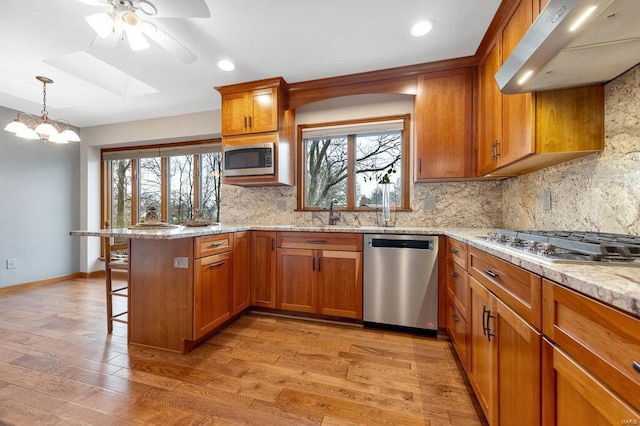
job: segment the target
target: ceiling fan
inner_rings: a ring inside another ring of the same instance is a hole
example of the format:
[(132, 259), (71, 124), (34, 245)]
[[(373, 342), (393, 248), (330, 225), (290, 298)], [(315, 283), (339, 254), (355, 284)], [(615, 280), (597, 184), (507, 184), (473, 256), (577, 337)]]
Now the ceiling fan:
[(108, 6), (110, 10), (85, 17), (86, 21), (97, 34), (91, 46), (98, 48), (107, 49), (114, 48), (118, 41), (126, 39), (133, 51), (146, 49), (150, 46), (147, 37), (169, 52), (176, 56), (185, 63), (192, 63), (197, 59), (196, 55), (153, 22), (146, 20), (146, 18), (180, 17), (185, 18), (208, 18), (211, 14), (204, 0), (155, 0), (151, 1), (145, 0), (77, 0), (83, 3), (94, 6)]

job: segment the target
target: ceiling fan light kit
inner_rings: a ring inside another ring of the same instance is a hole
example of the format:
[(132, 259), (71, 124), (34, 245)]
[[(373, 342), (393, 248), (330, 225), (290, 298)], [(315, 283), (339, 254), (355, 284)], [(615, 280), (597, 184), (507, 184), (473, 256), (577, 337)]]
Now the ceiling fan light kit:
[[(112, 12), (103, 12), (85, 17), (86, 21), (102, 40), (111, 40), (104, 44), (94, 42), (92, 45), (112, 48), (118, 41), (126, 38), (132, 51), (139, 51), (151, 47), (146, 37), (150, 38), (160, 46), (186, 63), (192, 63), (197, 59), (196, 55), (156, 25), (142, 18), (141, 14), (148, 17), (170, 17), (174, 15), (167, 13), (166, 8), (164, 14), (159, 14), (154, 4), (146, 0), (77, 0), (86, 4), (108, 6), (112, 8)], [(204, 0), (202, 0), (206, 15), (202, 13), (201, 7), (189, 9), (186, 16), (180, 17), (208, 17), (209, 13)]]
[(65, 144), (71, 141), (80, 141), (77, 129), (69, 124), (60, 121), (50, 120), (46, 108), (46, 85), (54, 82), (46, 77), (36, 76), (37, 80), (43, 83), (43, 103), (42, 116), (38, 117), (28, 113), (22, 112), (18, 113), (17, 118), (8, 124), (4, 129), (16, 135), (16, 137), (32, 140), (36, 139), (40, 139), (60, 144)]

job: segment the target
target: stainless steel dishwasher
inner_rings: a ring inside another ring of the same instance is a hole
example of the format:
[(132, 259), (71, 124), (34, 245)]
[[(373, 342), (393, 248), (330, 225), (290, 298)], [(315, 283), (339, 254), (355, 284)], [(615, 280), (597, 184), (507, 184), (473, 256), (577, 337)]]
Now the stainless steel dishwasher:
[(438, 327), (438, 237), (421, 235), (364, 234), (363, 318), (365, 325), (379, 325), (436, 332)]

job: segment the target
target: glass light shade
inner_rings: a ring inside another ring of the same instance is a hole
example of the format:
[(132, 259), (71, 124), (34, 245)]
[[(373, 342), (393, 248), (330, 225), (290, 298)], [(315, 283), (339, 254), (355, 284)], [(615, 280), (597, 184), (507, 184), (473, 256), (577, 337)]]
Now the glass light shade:
[(70, 142), (60, 134), (58, 133), (54, 133), (56, 134), (51, 134), (48, 138), (49, 141), (58, 144), (67, 144)]
[(57, 130), (54, 126), (49, 123), (45, 121), (41, 123), (35, 128), (35, 132), (39, 134), (49, 136), (54, 134), (58, 134)]
[(149, 43), (144, 36), (141, 31), (127, 29), (126, 32), (127, 39), (133, 52), (146, 49), (150, 47)]
[(40, 139), (40, 135), (33, 130), (27, 127), (25, 127), (25, 129), (21, 130), (15, 134), (17, 135), (15, 136), (25, 139)]
[(8, 126), (5, 126), (4, 130), (15, 133), (26, 130), (30, 129), (21, 121), (17, 119), (16, 119), (11, 122), (6, 125)]
[(96, 14), (85, 17), (85, 19), (98, 36), (104, 39), (108, 37), (113, 31), (114, 27), (114, 22), (113, 15), (104, 11), (103, 13)]
[(81, 141), (80, 140), (79, 135), (74, 131), (71, 129), (65, 129), (61, 134), (62, 137), (68, 141), (75, 142)]

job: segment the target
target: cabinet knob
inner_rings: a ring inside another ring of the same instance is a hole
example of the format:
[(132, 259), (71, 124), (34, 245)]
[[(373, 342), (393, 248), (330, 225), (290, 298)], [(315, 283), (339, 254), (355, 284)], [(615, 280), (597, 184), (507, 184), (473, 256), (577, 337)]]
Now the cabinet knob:
[(640, 372), (640, 363), (636, 361), (633, 361), (633, 368), (638, 372)]
[(454, 314), (452, 314), (451, 317), (453, 323), (456, 324), (460, 321), (459, 320), (458, 317)]
[(459, 277), (459, 274), (457, 272), (453, 271), (450, 275), (455, 278)]
[(453, 254), (458, 254), (459, 252), (456, 248), (452, 248), (451, 251)]

